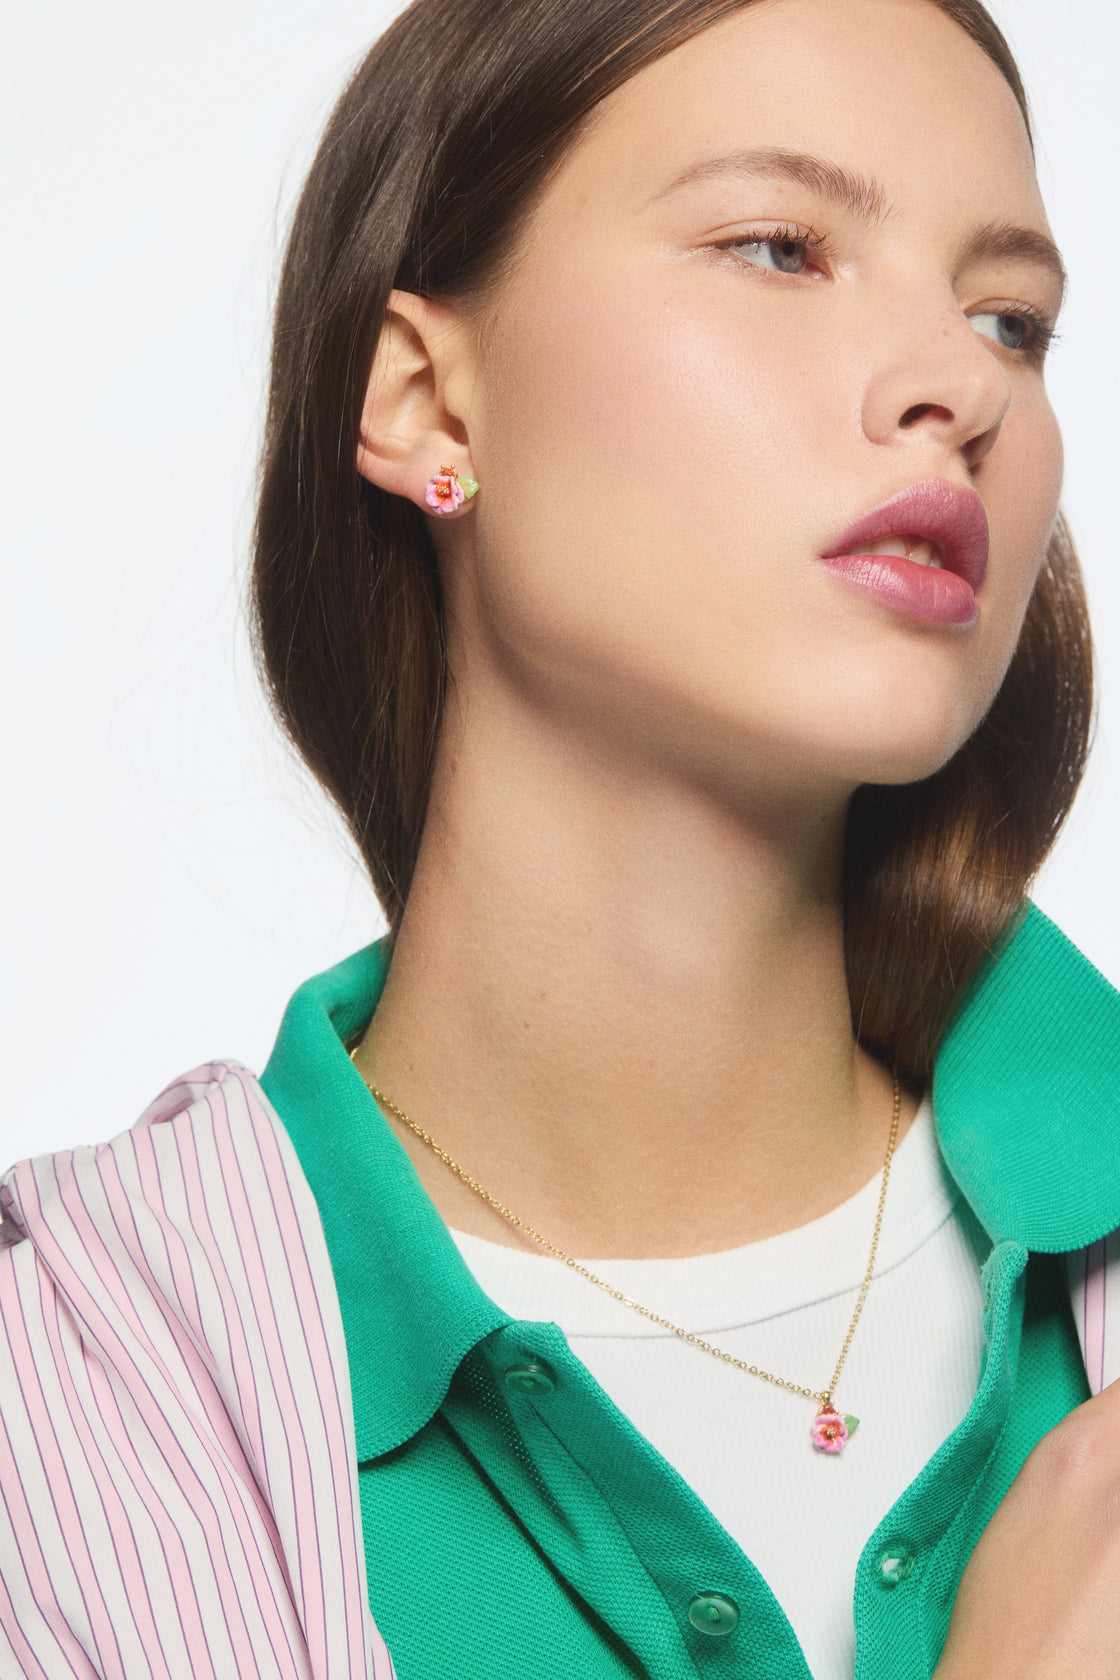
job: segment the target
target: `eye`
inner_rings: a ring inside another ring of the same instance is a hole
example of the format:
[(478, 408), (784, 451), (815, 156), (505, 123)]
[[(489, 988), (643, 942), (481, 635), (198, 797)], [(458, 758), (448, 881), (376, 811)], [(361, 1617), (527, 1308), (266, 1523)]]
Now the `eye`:
[(1024, 316), (1008, 312), (985, 312), (971, 317), (974, 330), (1006, 348), (1017, 350), (1022, 348), (1029, 336), (1030, 326)]
[(975, 330), (1005, 348), (1015, 351), (1036, 348), (1041, 352), (1052, 335), (1048, 328), (1025, 311), (982, 312), (970, 317)]
[(773, 274), (801, 274), (814, 267), (813, 252), (828, 253), (823, 234), (814, 234), (813, 230), (799, 227), (774, 227), (770, 226), (751, 240), (751, 234), (744, 239), (722, 239), (715, 248), (752, 265), (752, 269), (766, 269)]
[(737, 241), (725, 247), (753, 265), (781, 273), (798, 274), (804, 271), (809, 261), (809, 251), (812, 241), (807, 237), (782, 232), (762, 239)]
[(802, 225), (788, 223), (764, 225), (754, 233), (721, 240), (715, 248), (739, 261), (761, 270), (775, 274), (821, 276), (822, 267), (827, 267), (830, 249), (826, 236)]

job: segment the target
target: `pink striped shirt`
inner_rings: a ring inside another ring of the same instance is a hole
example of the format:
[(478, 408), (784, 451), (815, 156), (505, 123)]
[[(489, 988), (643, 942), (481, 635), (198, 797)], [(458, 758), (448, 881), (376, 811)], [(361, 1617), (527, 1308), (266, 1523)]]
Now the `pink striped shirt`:
[[(229, 1062), (201, 1068), (170, 1087), (131, 1129), (111, 1143), (20, 1163), (0, 1184), (0, 1322), (7, 1346), (0, 1362), (0, 1673), (52, 1680), (392, 1680), (393, 1663), (369, 1615), (347, 1357), (337, 1296), (318, 1211), (283, 1125), (252, 1074)], [(1093, 1392), (1120, 1373), (1120, 1248), (1112, 1237), (1070, 1258), (1071, 1299)]]
[(0, 1186), (0, 1325), (7, 1344), (0, 1362), (0, 1673), (46, 1680), (138, 1680), (390, 1680), (394, 1667), (368, 1613), (346, 1348), (331, 1268), (316, 1206), (284, 1128), (251, 1074), (230, 1063), (200, 1068), (168, 1089), (133, 1128), (109, 1144), (22, 1162)]

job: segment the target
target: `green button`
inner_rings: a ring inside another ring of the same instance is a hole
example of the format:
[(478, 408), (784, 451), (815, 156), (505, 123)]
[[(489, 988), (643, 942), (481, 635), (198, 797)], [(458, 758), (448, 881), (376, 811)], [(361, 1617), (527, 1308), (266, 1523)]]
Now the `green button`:
[(877, 1571), (881, 1584), (888, 1587), (896, 1586), (907, 1579), (914, 1569), (916, 1558), (912, 1550), (901, 1544), (885, 1547), (881, 1552), (877, 1561)]
[(695, 1595), (690, 1602), (688, 1609), (689, 1621), (699, 1631), (711, 1637), (723, 1637), (733, 1633), (739, 1621), (739, 1609), (733, 1600), (724, 1594), (713, 1592), (702, 1592)]
[(504, 1382), (507, 1388), (514, 1392), (527, 1395), (538, 1396), (552, 1393), (556, 1386), (556, 1377), (551, 1368), (542, 1360), (529, 1359), (506, 1370), (504, 1374)]

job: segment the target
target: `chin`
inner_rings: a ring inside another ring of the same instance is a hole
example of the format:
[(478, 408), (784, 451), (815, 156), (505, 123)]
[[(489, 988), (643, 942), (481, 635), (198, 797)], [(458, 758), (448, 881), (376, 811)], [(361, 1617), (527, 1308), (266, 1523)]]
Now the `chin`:
[(900, 785), (924, 780), (940, 771), (978, 730), (998, 691), (998, 682), (977, 687), (972, 682), (921, 680), (929, 674), (913, 663), (893, 681), (858, 685), (858, 692), (843, 694), (839, 684), (833, 689), (834, 701), (828, 717), (817, 720), (826, 726), (817, 746), (833, 772), (841, 766), (853, 786), (868, 783)]
[(966, 743), (979, 725), (980, 719), (964, 733), (947, 730), (939, 735), (928, 735), (920, 740), (897, 740), (890, 742), (867, 743), (865, 750), (859, 754), (858, 785), (869, 783), (884, 785), (903, 785), (923, 781), (939, 772)]
[[(967, 742), (982, 719), (978, 718), (966, 728), (923, 729), (920, 734), (897, 730), (872, 732), (853, 726), (842, 739), (817, 740), (810, 754), (811, 764), (803, 762), (806, 783), (819, 781), (823, 785), (853, 789), (864, 784), (903, 785), (923, 781), (939, 772)], [(794, 742), (787, 741), (783, 758), (787, 778), (799, 755)]]

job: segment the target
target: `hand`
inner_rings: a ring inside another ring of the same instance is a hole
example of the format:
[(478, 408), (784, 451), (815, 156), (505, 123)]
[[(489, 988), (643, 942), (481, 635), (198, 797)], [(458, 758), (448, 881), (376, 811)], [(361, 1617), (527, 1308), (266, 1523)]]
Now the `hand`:
[(1120, 1680), (1120, 1381), (1075, 1410), (1039, 1442), (1022, 1467), (981, 1538), (961, 1579), (942, 1657), (934, 1680)]

